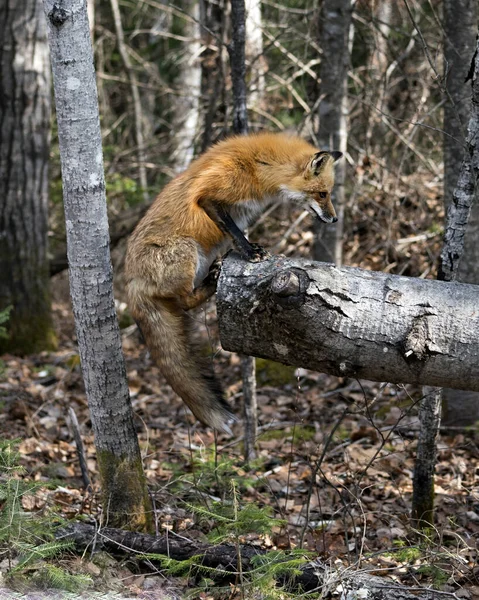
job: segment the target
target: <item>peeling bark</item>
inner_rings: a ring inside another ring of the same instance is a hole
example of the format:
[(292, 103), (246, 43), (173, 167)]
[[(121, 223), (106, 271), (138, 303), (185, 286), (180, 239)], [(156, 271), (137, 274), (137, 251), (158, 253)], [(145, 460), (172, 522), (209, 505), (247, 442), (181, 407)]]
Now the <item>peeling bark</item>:
[[(471, 111), (471, 89), (466, 80), (475, 46), (478, 20), (478, 0), (444, 0), (443, 20), (444, 30), (444, 60), (445, 82), (448, 93), (444, 109), (444, 200), (446, 210), (451, 203), (466, 148), (465, 140), (467, 131), (467, 125)], [(475, 194), (465, 233), (463, 253), (457, 271), (457, 280), (461, 282), (479, 284), (479, 206), (478, 198), (479, 192), (476, 185)], [(443, 421), (445, 425), (462, 426), (474, 425), (479, 419), (479, 395), (475, 393), (467, 393), (449, 389), (443, 389)]]
[(477, 305), (479, 286), (409, 278), (303, 260), (291, 260), (276, 256), (262, 263), (246, 263), (234, 254), (224, 260), (218, 285), (217, 302), (221, 343), (226, 350), (263, 357), (331, 374), (380, 381), (449, 387), (479, 391), (479, 311)]

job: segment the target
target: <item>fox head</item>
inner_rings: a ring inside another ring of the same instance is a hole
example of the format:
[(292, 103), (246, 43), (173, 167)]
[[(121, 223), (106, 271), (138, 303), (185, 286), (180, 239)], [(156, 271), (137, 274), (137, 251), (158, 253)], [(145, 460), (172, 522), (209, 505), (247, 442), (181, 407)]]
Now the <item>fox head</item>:
[(296, 202), (302, 206), (317, 218), (326, 223), (334, 223), (338, 220), (331, 199), (331, 195), (334, 185), (335, 178), (334, 173), (334, 164), (338, 159), (342, 157), (342, 153), (338, 151), (319, 151), (309, 158), (305, 168), (304, 163), (300, 174), (293, 178), (289, 185), (282, 185), (281, 190), (288, 200)]

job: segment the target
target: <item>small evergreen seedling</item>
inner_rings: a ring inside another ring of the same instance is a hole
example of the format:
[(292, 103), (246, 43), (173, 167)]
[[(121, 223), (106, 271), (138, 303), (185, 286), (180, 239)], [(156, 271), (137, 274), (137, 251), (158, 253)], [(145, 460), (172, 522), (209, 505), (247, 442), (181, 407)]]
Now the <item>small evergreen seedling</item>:
[[(21, 499), (33, 494), (40, 487), (39, 483), (22, 480), (19, 476), (23, 470), (19, 463), (19, 454), (16, 448), (18, 440), (0, 440), (0, 502), (2, 506), (0, 513), (0, 555), (8, 559), (9, 566), (8, 577), (12, 583), (22, 580), (27, 583), (37, 584), (40, 580), (37, 573), (43, 572), (42, 587), (49, 576), (51, 585), (62, 580), (59, 572), (63, 573), (63, 581), (67, 583), (63, 589), (73, 589), (75, 582), (80, 584), (80, 580), (57, 567), (45, 564), (46, 560), (57, 556), (72, 547), (72, 543), (55, 540), (52, 525), (52, 516), (42, 516), (24, 511)], [(81, 581), (83, 585), (91, 581), (89, 577), (82, 577)]]

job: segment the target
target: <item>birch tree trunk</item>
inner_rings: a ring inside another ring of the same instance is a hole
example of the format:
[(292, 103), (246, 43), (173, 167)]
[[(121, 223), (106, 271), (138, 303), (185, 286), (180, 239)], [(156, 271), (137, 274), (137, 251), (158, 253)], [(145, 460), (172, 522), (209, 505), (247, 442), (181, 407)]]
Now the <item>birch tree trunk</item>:
[(13, 306), (8, 327), (9, 339), (0, 339), (0, 354), (7, 351), (25, 354), (51, 348), (55, 345), (55, 336), (52, 328), (49, 285), (49, 270), (47, 254), (48, 213), (48, 160), (50, 143), (51, 85), (45, 20), (41, 0), (4, 0), (0, 4), (0, 36), (2, 40), (0, 52), (0, 296), (0, 311), (9, 306)]
[(188, 167), (195, 154), (195, 139), (199, 129), (201, 88), (202, 76), (200, 59), (201, 49), (200, 13), (199, 0), (185, 0), (185, 12), (193, 17), (193, 21), (185, 20), (183, 35), (189, 39), (178, 78), (179, 94), (175, 100), (175, 116), (176, 126), (173, 128), (176, 146), (173, 158), (173, 168), (176, 173), (181, 173)]
[(247, 263), (234, 254), (224, 260), (219, 280), (217, 295), (218, 320), (222, 346), (227, 350), (266, 358), (335, 375), (388, 382), (451, 387), (479, 391), (479, 313), (477, 309), (479, 286), (403, 277), (348, 267), (337, 268), (331, 265), (303, 260), (292, 260), (277, 256), (260, 263)]
[(90, 31), (90, 33), (93, 41), (94, 38), (95, 16), (95, 0), (87, 0), (87, 9)]
[(64, 0), (60, 6), (55, 0), (44, 0), (45, 12), (48, 20), (59, 137), (70, 275), (70, 286), (83, 375), (90, 410), (102, 488), (103, 508), (105, 522), (140, 530), (147, 529), (151, 519), (149, 511), (150, 505), (137, 437), (135, 431), (112, 289), (112, 272), (109, 250), (109, 241), (100, 128), (93, 58), (87, 15), (86, 0)]
[(263, 55), (263, 40), (261, 6), (261, 0), (245, 0), (246, 22), (245, 20), (246, 40), (245, 52), (247, 62), (249, 66), (249, 81), (248, 108), (260, 115), (263, 113), (266, 87), (265, 80), (265, 59)]
[(138, 175), (143, 195), (143, 199), (146, 203), (149, 199), (147, 177), (145, 164), (146, 160), (144, 135), (143, 130), (143, 114), (138, 83), (135, 71), (131, 62), (129, 54), (125, 42), (120, 10), (118, 0), (110, 0), (117, 38), (118, 49), (124, 65), (130, 84), (135, 125), (135, 133), (137, 144), (138, 170)]
[[(446, 87), (449, 94), (444, 109), (444, 198), (446, 210), (451, 203), (463, 160), (468, 121), (471, 108), (471, 91), (466, 79), (474, 51), (478, 20), (477, 0), (444, 0), (444, 66)], [(479, 208), (478, 189), (472, 206), (464, 242), (464, 251), (458, 267), (457, 281), (479, 284)], [(479, 394), (446, 389), (443, 392), (444, 423), (449, 425), (462, 426), (473, 425), (479, 418)]]
[[(324, 0), (322, 4), (320, 43), (323, 51), (320, 68), (320, 92), (322, 99), (319, 105), (319, 128), (317, 135), (319, 147), (324, 150), (339, 150), (345, 154), (347, 143), (347, 79), (349, 60), (349, 37), (352, 9), (350, 0)], [(338, 217), (338, 222), (332, 225), (314, 222), (315, 241), (313, 248), (313, 258), (320, 261), (333, 262), (339, 267), (342, 263), (342, 242), (344, 223), (344, 204), (345, 200), (344, 189), (346, 166), (344, 158), (336, 164), (336, 182), (333, 194), (333, 201)]]

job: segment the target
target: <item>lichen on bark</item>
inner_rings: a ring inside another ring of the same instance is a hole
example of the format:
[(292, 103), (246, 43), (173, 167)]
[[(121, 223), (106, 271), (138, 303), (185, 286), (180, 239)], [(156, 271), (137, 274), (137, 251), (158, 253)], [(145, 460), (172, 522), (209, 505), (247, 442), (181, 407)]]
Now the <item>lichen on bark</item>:
[(120, 457), (107, 450), (97, 450), (97, 456), (98, 466), (102, 483), (102, 496), (104, 519), (104, 525), (112, 526), (129, 530), (146, 532), (152, 529), (152, 520), (151, 505), (146, 486), (146, 479), (141, 461), (136, 457)]

